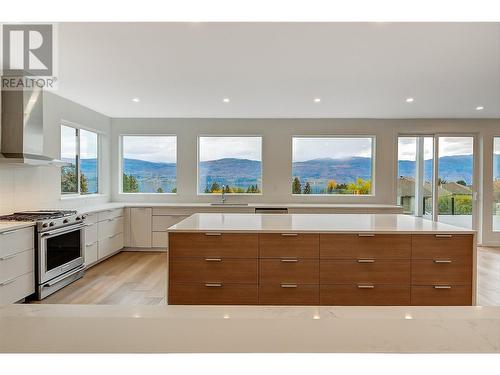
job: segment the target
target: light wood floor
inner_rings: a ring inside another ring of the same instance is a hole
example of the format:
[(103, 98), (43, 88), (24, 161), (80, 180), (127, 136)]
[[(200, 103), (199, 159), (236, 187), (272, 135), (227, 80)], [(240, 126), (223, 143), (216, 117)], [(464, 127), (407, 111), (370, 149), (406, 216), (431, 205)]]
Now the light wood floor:
[[(123, 305), (166, 305), (167, 275), (167, 253), (149, 252), (122, 252), (89, 269), (83, 278), (52, 295), (40, 302), (50, 304), (100, 304)], [(483, 247), (478, 249), (478, 304), (484, 306), (493, 305), (500, 306), (500, 248), (491, 248)]]
[(166, 305), (167, 279), (167, 254), (163, 252), (122, 252), (88, 269), (82, 278), (37, 303), (52, 304), (94, 304), (117, 305)]

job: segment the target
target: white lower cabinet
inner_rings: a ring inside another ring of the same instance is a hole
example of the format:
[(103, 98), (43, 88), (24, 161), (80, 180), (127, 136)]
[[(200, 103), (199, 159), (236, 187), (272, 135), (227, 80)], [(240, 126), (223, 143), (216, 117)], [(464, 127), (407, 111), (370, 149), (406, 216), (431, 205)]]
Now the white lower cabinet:
[(0, 283), (0, 305), (6, 304), (10, 304), (19, 301), (35, 292), (34, 288), (35, 282), (34, 272), (30, 272), (13, 279)]
[(35, 292), (34, 286), (35, 284), (34, 275), (34, 231), (33, 227), (24, 228), (0, 233), (0, 305), (13, 303), (23, 299)]
[(85, 266), (87, 267), (93, 265), (98, 259), (98, 243), (96, 240), (96, 242), (89, 244), (86, 245), (85, 252)]
[(124, 209), (120, 208), (89, 214), (87, 218), (91, 218), (86, 222), (85, 255), (85, 263), (86, 267), (90, 267), (99, 261), (121, 250), (124, 245)]
[(131, 247), (146, 248), (152, 248), (152, 208), (142, 207), (135, 207), (130, 209), (130, 243)]

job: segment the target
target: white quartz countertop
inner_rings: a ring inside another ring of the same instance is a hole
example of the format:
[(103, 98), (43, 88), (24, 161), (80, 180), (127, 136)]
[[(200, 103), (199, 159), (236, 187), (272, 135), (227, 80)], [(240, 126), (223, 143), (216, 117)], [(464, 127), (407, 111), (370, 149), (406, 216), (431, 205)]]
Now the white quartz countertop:
[(347, 233), (430, 233), (434, 234), (445, 233), (476, 233), (472, 230), (453, 226), (407, 215), (395, 214), (233, 214), (211, 213), (197, 213), (168, 228), (168, 232), (205, 232), (209, 231), (220, 232), (240, 232), (299, 233), (303, 232), (326, 233), (332, 232)]
[(336, 352), (421, 353), (500, 353), (500, 307), (402, 307), (386, 307), (246, 306), (132, 306), (15, 304), (0, 307), (0, 353), (25, 352), (31, 353), (50, 352), (73, 353), (77, 352), (104, 353), (116, 352), (129, 353), (225, 353)]
[(36, 225), (35, 224), (34, 222), (22, 222), (4, 221), (0, 221), (0, 233), (15, 230), (24, 228), (32, 226)]
[(314, 208), (337, 209), (377, 209), (398, 210), (402, 210), (401, 206), (386, 204), (341, 204), (301, 203), (249, 203), (248, 205), (232, 204), (229, 202), (224, 205), (213, 205), (210, 203), (178, 203), (140, 202), (110, 202), (91, 206), (78, 208), (79, 213), (97, 212), (112, 209), (127, 207), (156, 207), (187, 208), (191, 207), (196, 208), (198, 207), (218, 209), (223, 208), (279, 208)]

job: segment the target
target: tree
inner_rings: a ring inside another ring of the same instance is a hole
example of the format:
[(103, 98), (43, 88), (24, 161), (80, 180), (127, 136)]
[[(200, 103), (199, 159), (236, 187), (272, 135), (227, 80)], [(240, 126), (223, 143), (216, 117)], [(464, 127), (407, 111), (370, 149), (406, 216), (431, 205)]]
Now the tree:
[(177, 193), (177, 189), (175, 186), (173, 189), (172, 187), (171, 193)]
[(303, 194), (311, 194), (312, 192), (311, 190), (311, 186), (309, 182), (306, 182), (306, 183), (303, 190)]
[(73, 166), (69, 167), (62, 167), (61, 170), (61, 191), (64, 193), (78, 193), (77, 188), (76, 168)]
[(438, 180), (438, 185), (446, 184), (447, 182), (446, 180), (439, 177)]
[(467, 185), (466, 181), (462, 180), (458, 180), (457, 182), (456, 180), (456, 183), (463, 186), (467, 186)]
[(297, 177), (296, 176), (293, 180), (292, 187), (292, 193), (295, 194), (301, 194), (301, 190), (302, 190), (300, 179)]
[(221, 188), (219, 184), (217, 182), (213, 182), (210, 188), (210, 193), (219, 193), (221, 192)]
[(337, 184), (335, 180), (329, 180), (327, 184), (327, 192), (328, 194), (332, 194), (334, 189), (336, 188)]
[(156, 191), (156, 193), (164, 193), (164, 191), (162, 187), (158, 187)]
[(371, 181), (369, 180), (365, 181), (361, 178), (358, 178), (355, 183), (349, 183), (348, 186), (348, 190), (352, 191), (353, 194), (359, 194), (363, 195), (370, 194), (371, 190)]
[(137, 179), (132, 175), (126, 175), (124, 172), (123, 177), (123, 192), (126, 193), (134, 193), (139, 192), (139, 187)]
[(80, 173), (80, 189), (81, 193), (85, 194), (88, 193), (88, 181), (86, 177), (83, 173)]

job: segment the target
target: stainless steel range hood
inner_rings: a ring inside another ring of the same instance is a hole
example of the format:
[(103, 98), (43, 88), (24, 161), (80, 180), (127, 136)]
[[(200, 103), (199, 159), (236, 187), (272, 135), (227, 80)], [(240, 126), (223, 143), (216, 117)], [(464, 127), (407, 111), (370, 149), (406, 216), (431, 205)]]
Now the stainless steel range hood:
[(1, 132), (0, 163), (22, 164), (35, 165), (65, 165), (62, 161), (48, 157), (44, 152), (43, 96), (43, 90), (38, 88), (15, 90), (2, 90), (1, 95)]

